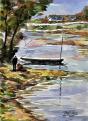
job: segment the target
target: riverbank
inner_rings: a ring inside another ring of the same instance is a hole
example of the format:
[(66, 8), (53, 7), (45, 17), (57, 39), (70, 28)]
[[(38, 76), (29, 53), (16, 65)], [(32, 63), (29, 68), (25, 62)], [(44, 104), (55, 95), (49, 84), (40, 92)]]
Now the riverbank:
[[(21, 72), (12, 72), (12, 70), (11, 65), (7, 65), (7, 64), (1, 67), (0, 68), (0, 85), (1, 83), (0, 92), (0, 96), (1, 100), (0, 104), (1, 102), (0, 108), (1, 106), (0, 111), (1, 113), (0, 114), (1, 120), (8, 121), (16, 121), (20, 120), (25, 121), (38, 121), (31, 113), (27, 113), (23, 108), (19, 106), (16, 100), (16, 99), (21, 98), (19, 95), (19, 98), (16, 94), (18, 91), (26, 87), (24, 86), (26, 85), (24, 85), (26, 81), (27, 77), (26, 73), (24, 74)], [(24, 75), (21, 75), (22, 74)], [(26, 77), (23, 77), (24, 76)]]
[(58, 71), (50, 70), (52, 71), (46, 70), (40, 70), (28, 69), (24, 72), (19, 71), (15, 72), (12, 71), (12, 66), (8, 64), (3, 65), (5, 66), (0, 67), (0, 83), (1, 85), (0, 90), (1, 106), (1, 113), (0, 115), (1, 119), (4, 119), (4, 121), (16, 121), (20, 120), (25, 121), (40, 121), (34, 117), (31, 112), (30, 110), (30, 112), (24, 109), (17, 101), (17, 99), (20, 99), (20, 101), (22, 97), (19, 94), (18, 96), (19, 91), (24, 90), (28, 87), (31, 87), (37, 85), (42, 78), (45, 78), (49, 80), (50, 78), (48, 77), (52, 76), (50, 77), (61, 76), (66, 75), (66, 73), (62, 71)]
[(6, 121), (16, 121), (20, 120), (25, 121), (37, 121), (39, 120), (35, 118), (31, 113), (28, 113), (24, 110), (26, 109), (21, 108), (15, 100), (13, 100), (7, 103), (4, 104), (12, 107), (12, 110), (9, 111), (4, 114), (5, 120)]
[(83, 30), (71, 29), (66, 29), (68, 30), (64, 30), (64, 33), (68, 34), (79, 35), (84, 36), (88, 36), (88, 31), (87, 30)]
[[(56, 81), (56, 78), (63, 77), (65, 77), (67, 74), (67, 72), (56, 70), (35, 69), (28, 68), (27, 70), (23, 72), (21, 71), (13, 72), (12, 69), (12, 65), (6, 63), (1, 67), (0, 68), (0, 82), (1, 86), (0, 90), (1, 106), (1, 114), (0, 116), (2, 120), (7, 121), (19, 121), (17, 120), (26, 121), (39, 121), (39, 119), (36, 119), (34, 115), (32, 114), (31, 109), (27, 110), (27, 107), (25, 110), (25, 106), (24, 106), (19, 102), (24, 98), (21, 96), (22, 92), (24, 93), (27, 88), (32, 88), (33, 86), (34, 90), (36, 90), (35, 87), (36, 86), (41, 82), (41, 83), (45, 80), (47, 81), (45, 82), (44, 83), (44, 87), (45, 89), (47, 85), (52, 85), (57, 82)], [(33, 41), (29, 42), (29, 46), (28, 47), (30, 48), (41, 47), (44, 45), (49, 45), (47, 44), (54, 45), (61, 45), (62, 42), (59, 41), (60, 36), (55, 37), (57, 38), (53, 37), (53, 42), (51, 38), (45, 38), (45, 39), (40, 37), (40, 39), (37, 39), (37, 41), (33, 39)], [(82, 40), (78, 38), (78, 40), (75, 39), (72, 35), (74, 35), (76, 31), (72, 30), (73, 32), (67, 30), (66, 32), (68, 35), (68, 33), (72, 34), (71, 36), (68, 36), (69, 39), (65, 40), (66, 38), (64, 40), (63, 45), (69, 45), (80, 46), (84, 46), (88, 45), (88, 41)], [(67, 80), (64, 82), (68, 82), (68, 80), (72, 79), (74, 83), (75, 82), (81, 80), (81, 77), (83, 80), (87, 80), (88, 78), (88, 73), (70, 73), (70, 71), (68, 76), (67, 76)], [(84, 33), (84, 30), (80, 30), (76, 35), (81, 35), (79, 36), (85, 37), (87, 33), (86, 30)], [(75, 63), (73, 63), (71, 59), (71, 61), (69, 61), (70, 58), (68, 57), (68, 64), (72, 64), (72, 71), (74, 71), (73, 66), (75, 67)], [(83, 66), (85, 71), (86, 70), (85, 66), (87, 62), (83, 61), (84, 62), (80, 64), (79, 62), (79, 67), (82, 66), (85, 62), (85, 65)], [(49, 54), (51, 57), (51, 54), (46, 51), (45, 56), (47, 58)], [(74, 56), (72, 57), (77, 59), (81, 56)], [(77, 72), (78, 71), (80, 70), (77, 65), (77, 60), (76, 62), (76, 68), (78, 68)], [(50, 80), (55, 80), (52, 84), (50, 82)], [(56, 49), (55, 47), (55, 50), (54, 56), (55, 58)], [(81, 51), (87, 53), (86, 50)], [(29, 50), (27, 54), (26, 52), (25, 55), (28, 54), (30, 52)], [(41, 51), (40, 48), (39, 49), (38, 53), (39, 52)], [(29, 107), (31, 107), (30, 104), (29, 102)], [(37, 89), (39, 90), (39, 86)], [(52, 103), (51, 108), (53, 105)], [(72, 52), (71, 56), (73, 54)], [(86, 55), (84, 53), (82, 54)], [(82, 56), (80, 57), (85, 57), (83, 56)], [(72, 90), (68, 91), (71, 92), (71, 91)], [(54, 49), (52, 49), (53, 50), (54, 52)], [(57, 53), (58, 54), (59, 50)], [(84, 88), (85, 90), (85, 85)], [(69, 68), (71, 68), (70, 66)], [(82, 89), (81, 87), (80, 89)], [(75, 92), (74, 90), (73, 92)], [(38, 56), (39, 58), (39, 55)], [(69, 86), (69, 83), (68, 84)], [(74, 89), (75, 91), (75, 88)], [(31, 93), (32, 95), (32, 92)]]
[[(87, 46), (88, 45), (88, 41), (82, 40), (79, 41), (75, 40), (67, 40), (63, 41), (63, 46), (64, 45), (68, 45), (77, 46)], [(61, 45), (62, 43), (62, 42), (50, 42), (47, 44), (52, 45)]]

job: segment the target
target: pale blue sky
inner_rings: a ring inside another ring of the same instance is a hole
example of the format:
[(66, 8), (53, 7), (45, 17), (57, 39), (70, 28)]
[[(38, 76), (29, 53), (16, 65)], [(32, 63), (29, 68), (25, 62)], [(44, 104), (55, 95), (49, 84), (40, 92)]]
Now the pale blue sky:
[(46, 15), (53, 14), (58, 14), (56, 15), (60, 14), (58, 15), (62, 14), (60, 15), (65, 14), (74, 14), (80, 12), (84, 7), (84, 6), (88, 5), (88, 0), (54, 0), (54, 2), (49, 5), (46, 12), (45, 13)]

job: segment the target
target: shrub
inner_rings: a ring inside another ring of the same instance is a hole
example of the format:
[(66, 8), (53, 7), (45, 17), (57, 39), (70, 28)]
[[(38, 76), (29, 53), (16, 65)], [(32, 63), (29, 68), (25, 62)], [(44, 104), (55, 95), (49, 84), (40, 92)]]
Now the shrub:
[(81, 24), (80, 26), (79, 24), (76, 28), (79, 30), (83, 29), (82, 28)]

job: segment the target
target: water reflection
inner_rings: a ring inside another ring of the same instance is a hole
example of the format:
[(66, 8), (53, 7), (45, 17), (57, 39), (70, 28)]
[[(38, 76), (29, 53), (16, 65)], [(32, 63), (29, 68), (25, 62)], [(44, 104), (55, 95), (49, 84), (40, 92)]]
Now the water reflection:
[[(88, 101), (87, 103), (88, 95), (88, 81), (87, 83), (88, 78), (86, 79), (85, 77), (77, 76), (76, 74), (72, 75), (69, 72), (68, 75), (65, 77), (62, 76), (58, 77), (53, 77), (42, 78), (42, 80), (40, 80), (40, 83), (36, 85), (36, 86), (32, 88), (32, 90), (29, 89), (28, 94), (27, 93), (22, 96), (25, 97), (21, 100), (23, 103), (24, 107), (25, 107), (30, 110), (30, 107), (34, 115), (40, 119), (46, 119), (49, 121), (81, 121), (88, 120), (88, 115), (87, 117), (88, 111)], [(30, 96), (30, 94), (31, 90), (32, 92)]]
[[(27, 90), (22, 96), (23, 96), (23, 99), (20, 101), (24, 107), (25, 107), (29, 110), (31, 109), (34, 115), (40, 119), (43, 120), (43, 119), (47, 119), (47, 121), (88, 121), (88, 56), (86, 56), (87, 54), (87, 45), (85, 49), (85, 47), (74, 46), (68, 45), (64, 45), (63, 48), (63, 52), (62, 57), (64, 58), (68, 68), (63, 70), (67, 70), (69, 71), (67, 76), (65, 77), (61, 76), (55, 77), (45, 77), (40, 80), (38, 84), (30, 89), (30, 86)], [(23, 56), (34, 58), (59, 58), (60, 53), (60, 47), (62, 46), (56, 45), (48, 45), (44, 44), (43, 46), (31, 47), (32, 48), (26, 47), (21, 47), (18, 52), (17, 55), (19, 57)], [(45, 69), (45, 68), (49, 70), (58, 70), (62, 69), (62, 67), (58, 65), (59, 66), (39, 65), (26, 65), (29, 67), (37, 69)], [(54, 34), (47, 36), (44, 35), (43, 38), (50, 39), (46, 41), (55, 41), (61, 36), (59, 35), (52, 35)], [(74, 36), (68, 35), (70, 36), (69, 37), (66, 34), (64, 38), (72, 39), (79, 40), (79, 36)], [(35, 38), (38, 37), (42, 38), (42, 36), (35, 36), (33, 35)], [(51, 38), (53, 37), (54, 39)]]
[[(24, 32), (24, 34), (27, 38), (19, 43), (19, 49), (17, 53), (16, 54), (18, 58), (24, 57), (27, 58), (60, 58), (60, 54), (61, 46), (59, 45), (48, 45), (47, 42), (52, 42), (50, 41), (56, 42), (61, 41), (62, 36), (60, 35), (62, 34), (49, 34), (33, 32)], [(83, 72), (83, 71), (87, 72), (88, 70), (88, 52), (87, 54), (88, 47), (86, 46), (84, 47), (80, 46), (64, 45), (63, 46), (62, 58), (64, 58), (64, 63), (66, 63), (68, 67), (68, 70), (71, 71), (79, 71)], [(47, 66), (37, 65), (29, 65), (29, 63), (24, 61), (20, 60), (22, 64), (26, 64), (26, 67), (34, 68), (39, 69), (37, 68), (46, 69), (54, 69), (58, 70), (59, 69), (58, 66), (49, 66), (45, 65)], [(81, 40), (86, 40), (86, 37), (82, 37), (78, 35), (64, 34), (63, 39), (65, 40), (63, 41), (72, 40), (78, 41)], [(84, 63), (85, 60), (85, 65)], [(26, 42), (26, 46), (25, 44)]]

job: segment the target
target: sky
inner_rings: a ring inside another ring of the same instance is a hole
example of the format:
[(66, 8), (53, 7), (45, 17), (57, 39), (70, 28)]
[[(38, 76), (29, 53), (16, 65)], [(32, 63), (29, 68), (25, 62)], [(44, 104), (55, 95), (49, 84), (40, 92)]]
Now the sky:
[(71, 15), (76, 13), (81, 12), (84, 7), (84, 6), (88, 5), (88, 0), (53, 0), (53, 4), (52, 2), (47, 8), (47, 10), (45, 13), (44, 11), (45, 15), (54, 14), (59, 15), (57, 14), (61, 15), (65, 15), (70, 14)]

